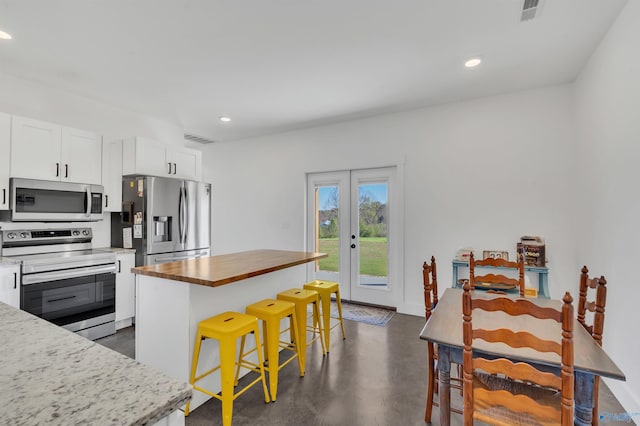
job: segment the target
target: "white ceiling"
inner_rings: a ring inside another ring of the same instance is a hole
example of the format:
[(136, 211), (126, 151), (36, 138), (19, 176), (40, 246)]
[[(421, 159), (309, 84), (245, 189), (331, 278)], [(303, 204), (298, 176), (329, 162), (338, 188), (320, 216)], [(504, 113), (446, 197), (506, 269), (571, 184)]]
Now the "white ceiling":
[[(185, 131), (218, 141), (226, 141), (517, 90), (573, 81), (627, 0), (544, 0), (539, 16), (531, 21), (520, 23), (523, 0), (110, 0), (0, 0), (0, 28), (15, 37), (9, 42), (0, 40), (0, 70), (117, 106), (182, 123)], [(462, 64), (467, 57), (482, 54), (486, 61), (474, 70), (465, 69)], [(231, 123), (221, 123), (217, 117), (224, 115), (234, 118)]]

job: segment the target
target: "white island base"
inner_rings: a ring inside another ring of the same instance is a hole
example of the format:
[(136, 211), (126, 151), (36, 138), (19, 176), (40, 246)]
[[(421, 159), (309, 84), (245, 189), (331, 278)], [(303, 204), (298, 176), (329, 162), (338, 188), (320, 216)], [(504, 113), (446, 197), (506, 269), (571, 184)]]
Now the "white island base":
[[(245, 306), (267, 298), (276, 298), (277, 293), (294, 287), (302, 287), (306, 276), (305, 266), (299, 265), (215, 287), (195, 284), (151, 276), (136, 274), (136, 317), (135, 346), (136, 360), (153, 367), (170, 376), (188, 383), (198, 322), (226, 311), (245, 312)], [(219, 352), (217, 340), (207, 339), (202, 344), (198, 373), (205, 372), (219, 364)], [(219, 371), (198, 382), (198, 385), (215, 393), (221, 390)], [(211, 397), (194, 389), (190, 410), (196, 409)], [(255, 345), (250, 337), (247, 341), (249, 349)]]

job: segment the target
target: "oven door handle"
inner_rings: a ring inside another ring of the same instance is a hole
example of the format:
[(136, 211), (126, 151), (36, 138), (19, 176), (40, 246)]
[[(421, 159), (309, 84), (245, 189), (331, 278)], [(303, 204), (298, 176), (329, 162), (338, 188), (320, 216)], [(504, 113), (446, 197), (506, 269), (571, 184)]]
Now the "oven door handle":
[(41, 273), (23, 275), (21, 284), (26, 285), (50, 281), (86, 276), (107, 273), (116, 273), (116, 264), (107, 264), (109, 265), (104, 265), (80, 268), (70, 270), (56, 271)]

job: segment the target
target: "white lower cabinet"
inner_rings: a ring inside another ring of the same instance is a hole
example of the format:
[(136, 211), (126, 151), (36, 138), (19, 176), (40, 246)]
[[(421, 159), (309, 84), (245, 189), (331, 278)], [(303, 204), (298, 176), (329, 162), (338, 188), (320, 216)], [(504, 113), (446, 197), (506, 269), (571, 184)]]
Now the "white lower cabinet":
[(16, 308), (20, 308), (20, 266), (16, 264), (0, 264), (0, 301)]
[(116, 329), (123, 328), (131, 325), (135, 314), (135, 277), (131, 270), (135, 265), (135, 253), (131, 252), (123, 252), (121, 253), (116, 253), (116, 300), (115, 313)]

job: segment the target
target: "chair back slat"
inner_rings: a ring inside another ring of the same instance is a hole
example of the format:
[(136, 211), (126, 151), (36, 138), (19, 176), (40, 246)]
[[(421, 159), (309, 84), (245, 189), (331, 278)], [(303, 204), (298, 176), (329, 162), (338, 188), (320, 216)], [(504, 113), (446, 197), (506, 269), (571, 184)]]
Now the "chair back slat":
[[(525, 282), (524, 275), (524, 257), (520, 254), (516, 262), (499, 259), (489, 258), (481, 260), (476, 260), (472, 251), (470, 254), (469, 265), (470, 274), (469, 281), (472, 290), (475, 288), (476, 283), (481, 282), (495, 284), (504, 284), (513, 285), (519, 288), (520, 296), (524, 297)], [(503, 274), (498, 274), (491, 273), (480, 276), (476, 276), (475, 271), (475, 267), (483, 267), (504, 268), (516, 270), (518, 274), (518, 278), (509, 277)]]
[(489, 299), (478, 298), (472, 299), (472, 304), (471, 309), (480, 309), (493, 312), (500, 311), (512, 316), (517, 316), (527, 314), (539, 319), (550, 319), (559, 323), (562, 321), (561, 312), (551, 308), (541, 307), (528, 300), (516, 300), (505, 297)]
[(513, 348), (531, 348), (539, 352), (553, 352), (559, 355), (562, 355), (562, 347), (560, 343), (541, 339), (531, 333), (525, 332), (513, 332), (511, 329), (502, 329), (493, 330), (474, 329), (472, 333), (472, 339), (478, 338), (491, 343), (504, 343)]
[[(479, 407), (490, 407), (498, 405), (513, 407), (516, 412), (529, 414), (532, 418), (531, 424), (560, 424), (562, 414), (560, 408), (541, 404), (529, 397), (524, 395), (515, 395), (505, 390), (491, 391), (479, 388), (473, 390), (474, 403), (477, 403)], [(481, 421), (492, 424), (497, 424), (494, 418), (489, 416), (486, 417), (478, 416), (476, 418)]]
[(537, 369), (526, 363), (520, 362), (513, 362), (507, 359), (501, 358), (493, 359), (473, 358), (473, 368), (480, 369), (490, 374), (503, 374), (510, 378), (528, 382), (535, 382), (544, 387), (551, 387), (555, 389), (561, 389), (562, 383), (560, 377), (552, 373), (545, 372), (541, 372)]

